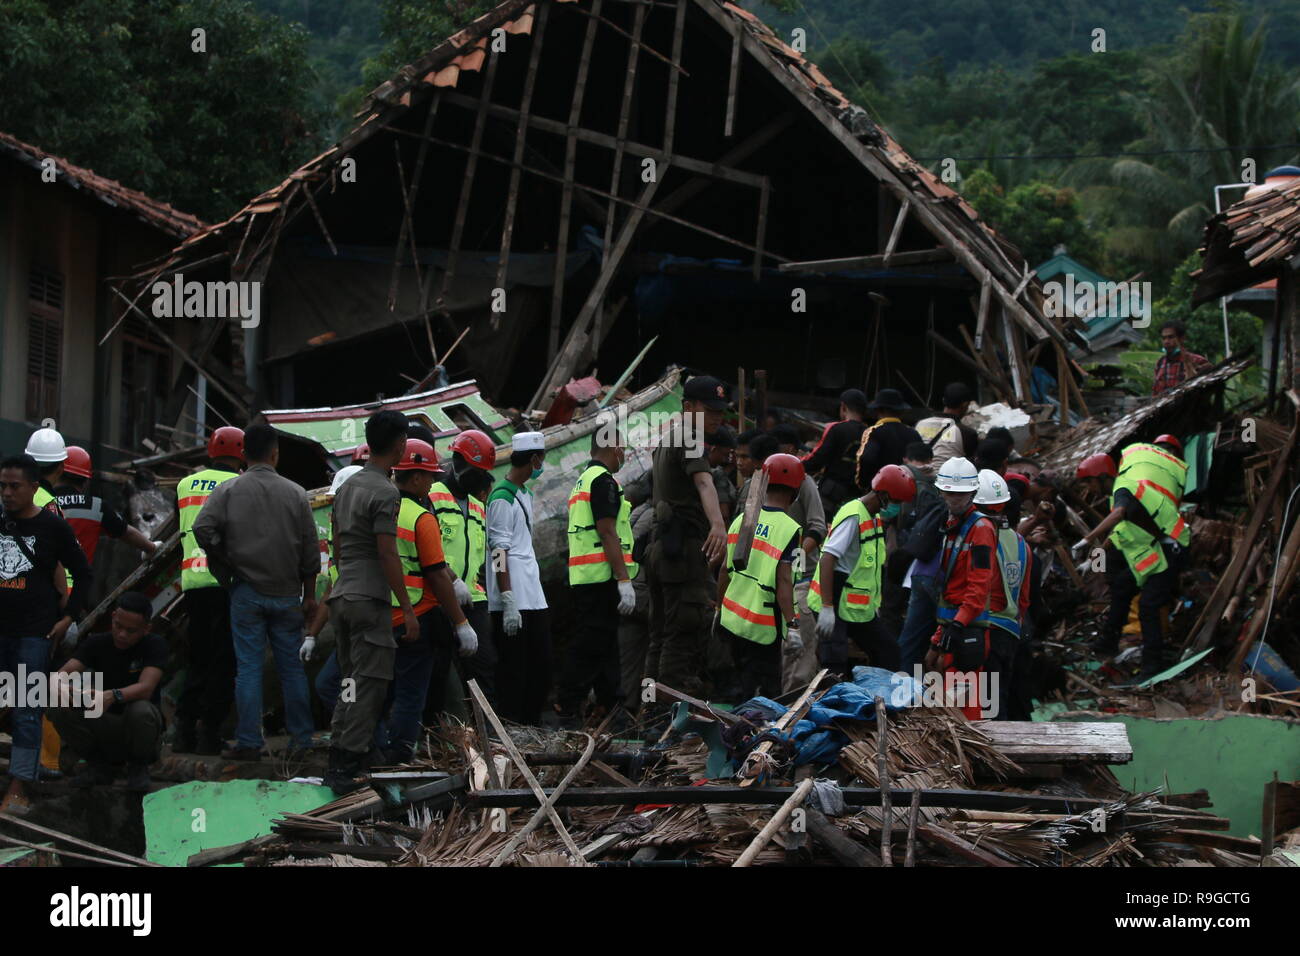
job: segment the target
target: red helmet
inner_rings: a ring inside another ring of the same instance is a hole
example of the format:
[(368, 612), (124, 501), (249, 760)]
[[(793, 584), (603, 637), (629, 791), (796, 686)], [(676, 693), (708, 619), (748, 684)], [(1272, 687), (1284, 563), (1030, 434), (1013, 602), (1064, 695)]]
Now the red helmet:
[(93, 467), (91, 459), (87, 451), (82, 447), (73, 445), (67, 447), (67, 457), (64, 464), (64, 471), (69, 474), (85, 478), (91, 478), (93, 474)]
[(496, 465), (496, 452), (494, 444), (484, 432), (474, 429), (461, 431), (453, 440), (450, 446), (450, 451), (461, 455), (464, 460), (475, 467), (488, 471)]
[[(1171, 434), (1162, 434), (1155, 439), (1153, 443), (1157, 445), (1167, 445), (1173, 447), (1181, 457), (1183, 450), (1182, 444), (1178, 438)], [(69, 448), (69, 455), (71, 455), (71, 448)]]
[(1006, 472), (1003, 477), (1007, 484), (1016, 484), (1021, 485), (1022, 489), (1027, 490), (1031, 483), (1029, 478), (1024, 474), (1012, 472)]
[(236, 458), (241, 462), (245, 461), (244, 450), (244, 433), (242, 429), (231, 426), (223, 426), (214, 431), (208, 443), (208, 458), (213, 459), (224, 457)]
[(351, 464), (360, 464), (369, 460), (370, 456), (370, 447), (367, 443), (363, 443), (354, 449), (351, 460)]
[(437, 472), (442, 470), (438, 463), (434, 449), (425, 441), (408, 437), (406, 444), (406, 449), (402, 459), (394, 467), (394, 471), (404, 471), (417, 470), (429, 472)]
[(805, 476), (804, 464), (794, 455), (782, 453), (772, 454), (763, 464), (762, 469), (768, 477), (769, 483), (786, 487), (797, 490), (801, 486)]
[(871, 483), (872, 490), (885, 494), (893, 502), (908, 502), (914, 500), (916, 493), (916, 485), (915, 480), (909, 470), (899, 465), (893, 464), (885, 464), (874, 476)]
[(1081, 462), (1077, 469), (1076, 475), (1080, 479), (1105, 476), (1116, 477), (1117, 473), (1116, 465), (1110, 455), (1103, 453), (1098, 453), (1088, 457)]

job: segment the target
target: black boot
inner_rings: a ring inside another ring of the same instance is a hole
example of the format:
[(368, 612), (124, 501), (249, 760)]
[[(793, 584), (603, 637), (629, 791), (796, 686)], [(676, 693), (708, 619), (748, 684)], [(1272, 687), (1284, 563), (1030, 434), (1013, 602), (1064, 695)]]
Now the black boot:
[(196, 723), (195, 719), (188, 719), (178, 718), (171, 750), (175, 753), (197, 753), (197, 744)]
[(322, 783), (341, 796), (359, 789), (367, 785), (366, 779), (361, 778), (364, 754), (355, 754), (332, 746), (329, 751), (329, 764)]
[(222, 753), (225, 748), (225, 742), (217, 729), (209, 729), (205, 723), (197, 736), (197, 741), (193, 748), (192, 752), (198, 755), (214, 756)]

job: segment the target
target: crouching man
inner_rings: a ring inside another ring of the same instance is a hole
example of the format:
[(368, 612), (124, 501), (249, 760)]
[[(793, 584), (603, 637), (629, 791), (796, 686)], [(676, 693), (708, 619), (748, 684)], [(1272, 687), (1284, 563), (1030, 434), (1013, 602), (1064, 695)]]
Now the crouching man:
[[(86, 767), (74, 778), (73, 785), (85, 788), (114, 782), (118, 766), (126, 764), (126, 789), (145, 792), (150, 788), (149, 766), (158, 759), (164, 723), (159, 706), (161, 679), (169, 657), (165, 638), (149, 630), (153, 610), (147, 597), (135, 591), (120, 595), (111, 618), (111, 631), (89, 634), (55, 676), (59, 706), (48, 713), (65, 745), (86, 761)], [(68, 696), (73, 674), (83, 674), (84, 686), (94, 686), (93, 693)]]

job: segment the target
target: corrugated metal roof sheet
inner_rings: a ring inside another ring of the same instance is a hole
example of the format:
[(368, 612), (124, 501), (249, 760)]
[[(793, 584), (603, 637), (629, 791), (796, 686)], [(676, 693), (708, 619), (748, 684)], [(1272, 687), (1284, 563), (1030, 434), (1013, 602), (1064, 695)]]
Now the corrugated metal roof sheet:
[(45, 159), (53, 159), (58, 172), (58, 182), (76, 189), (83, 189), (104, 203), (134, 214), (148, 225), (177, 238), (183, 238), (205, 227), (203, 221), (170, 205), (124, 185), (0, 131), (0, 150), (26, 164), (40, 170)]

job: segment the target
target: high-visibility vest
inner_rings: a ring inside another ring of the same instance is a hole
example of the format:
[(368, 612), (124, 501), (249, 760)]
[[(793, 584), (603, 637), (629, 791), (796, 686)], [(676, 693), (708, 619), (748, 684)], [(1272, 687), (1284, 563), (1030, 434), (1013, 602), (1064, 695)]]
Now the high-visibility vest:
[[(844, 584), (839, 590), (836, 602), (836, 615), (842, 620), (850, 622), (870, 622), (878, 613), (882, 571), (886, 557), (886, 546), (883, 519), (872, 515), (860, 499), (855, 498), (842, 506), (832, 520), (832, 530), (846, 520), (855, 522), (858, 529), (859, 547), (857, 559)], [(819, 574), (813, 577), (808, 596), (808, 606), (813, 613), (818, 613), (823, 605)]]
[(177, 484), (178, 517), (181, 536), (181, 586), (183, 591), (220, 585), (208, 569), (208, 559), (203, 550), (197, 546), (192, 529), (199, 512), (217, 486), (237, 476), (237, 473), (219, 469), (206, 468), (182, 480)]
[[(1112, 493), (1111, 504), (1114, 508), (1114, 491), (1127, 490), (1141, 503), (1161, 531), (1186, 549), (1190, 544), (1190, 528), (1178, 510), (1186, 480), (1187, 466), (1180, 458), (1160, 447), (1144, 443), (1137, 443), (1124, 449)], [(1123, 555), (1138, 585), (1142, 586), (1147, 578), (1166, 569), (1168, 563), (1159, 541), (1133, 522), (1121, 521), (1112, 531), (1110, 540)]]
[(1025, 580), (1028, 548), (1024, 538), (1014, 529), (1007, 527), (998, 529), (997, 559), (1006, 603), (1000, 611), (987, 610), (979, 617), (991, 626), (998, 627), (1018, 638), (1021, 636), (1020, 599)]
[[(603, 465), (591, 464), (580, 476), (568, 500), (568, 517), (567, 536), (569, 552), (568, 565), (568, 579), (570, 585), (603, 583), (612, 579), (613, 573), (598, 533), (590, 499), (590, 488), (598, 476), (611, 473)], [(632, 557), (633, 541), (630, 519), (631, 506), (623, 496), (617, 480), (613, 479), (619, 493), (620, 505), (614, 524), (630, 579), (638, 574), (638, 566)]]
[[(936, 617), (940, 622), (954, 619), (960, 606), (949, 601), (946, 596), (947, 583), (962, 553), (969, 551), (969, 533), (978, 521), (987, 519), (977, 510), (973, 510), (965, 518), (950, 546), (945, 542), (945, 559), (942, 569), (942, 579)], [(986, 599), (985, 605), (980, 614), (971, 622), (971, 626), (987, 627), (989, 622), (989, 603)]]
[(34, 496), (34, 504), (39, 508), (51, 511), (63, 518), (63, 512), (56, 497), (42, 486), (39, 486)]
[[(402, 566), (402, 573), (408, 597), (413, 607), (419, 602), (424, 595), (425, 585), (416, 539), (415, 527), (419, 517), (430, 513), (422, 505), (410, 498), (402, 496), (397, 523), (396, 549)], [(400, 607), (400, 602), (396, 595), (392, 594), (390, 599), (391, 607)]]
[(485, 509), (480, 502), (472, 497), (464, 499), (465, 510), (460, 499), (456, 498), (444, 482), (438, 482), (431, 487), (430, 496), (432, 511), (439, 523), (445, 556), (450, 569), (469, 587), (475, 603), (488, 600), (482, 581), (486, 552)]
[(791, 540), (800, 534), (800, 526), (784, 511), (762, 510), (759, 515), (746, 568), (738, 571), (733, 564), (734, 551), (744, 514), (737, 515), (729, 530), (727, 555), (729, 582), (723, 599), (720, 619), (723, 626), (733, 634), (763, 645), (772, 644), (784, 631), (784, 622), (779, 622), (779, 610), (776, 600), (777, 571), (781, 556)]

